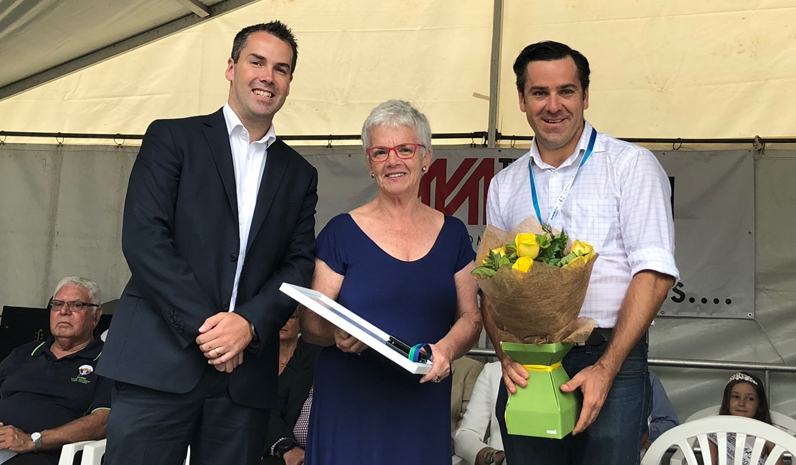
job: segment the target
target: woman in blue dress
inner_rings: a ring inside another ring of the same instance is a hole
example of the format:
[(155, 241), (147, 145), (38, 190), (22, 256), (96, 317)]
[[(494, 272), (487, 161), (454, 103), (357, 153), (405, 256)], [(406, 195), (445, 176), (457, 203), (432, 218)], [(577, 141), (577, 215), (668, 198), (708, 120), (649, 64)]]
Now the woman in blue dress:
[(431, 130), (424, 115), (404, 101), (388, 101), (376, 107), (364, 123), (362, 135), (367, 167), (379, 190), (375, 200), (331, 220), (319, 235), (313, 287), (408, 345), (428, 343), (432, 350), (432, 368), (425, 376), (413, 375), (307, 309), (301, 316), (302, 335), (310, 342), (325, 346), (316, 362), (315, 383), (305, 459), (305, 464), (449, 464), (451, 459), (450, 402), (450, 363), (473, 347), (483, 327), (476, 298), (477, 287), (472, 276), (474, 254), (465, 224), (419, 202), (419, 182), (431, 163)]

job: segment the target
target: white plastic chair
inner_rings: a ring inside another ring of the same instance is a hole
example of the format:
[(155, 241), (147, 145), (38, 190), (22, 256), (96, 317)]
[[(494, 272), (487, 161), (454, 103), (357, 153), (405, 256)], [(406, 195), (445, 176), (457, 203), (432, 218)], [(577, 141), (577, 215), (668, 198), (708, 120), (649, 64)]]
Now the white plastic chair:
[[(792, 436), (796, 436), (796, 420), (788, 416), (778, 412), (770, 411), (770, 413), (774, 426), (784, 431)], [(687, 418), (685, 422), (689, 422), (706, 417), (719, 415), (720, 404), (697, 411)], [(682, 451), (678, 449), (670, 460), (669, 465), (685, 465), (686, 462)]]
[[(101, 465), (103, 456), (104, 456), (106, 448), (106, 439), (94, 442), (90, 442), (84, 445), (81, 465)], [(187, 465), (190, 463), (190, 448), (188, 446), (186, 458), (184, 464)], [(71, 461), (67, 464), (62, 463), (64, 462), (59, 462), (59, 465), (73, 465)]]
[(86, 445), (93, 443), (95, 441), (81, 441), (79, 442), (67, 444), (62, 447), (58, 465), (72, 465), (75, 455), (78, 451), (82, 451)]
[[(774, 425), (792, 436), (796, 436), (796, 419), (790, 417), (784, 414), (774, 411), (770, 411), (771, 418)], [(709, 407), (696, 412), (687, 418), (685, 422), (688, 422), (713, 415), (718, 415), (720, 407), (720, 405), (714, 405), (716, 406)]]
[[(699, 465), (692, 446), (694, 437), (701, 448), (702, 456), (705, 464), (712, 463), (708, 437), (708, 433), (717, 433), (718, 465), (727, 465), (727, 433), (736, 433), (736, 444), (743, 445), (749, 435), (755, 437), (750, 463), (757, 464), (759, 459), (762, 455), (766, 441), (773, 442), (775, 446), (766, 460), (764, 465), (774, 465), (783, 452), (788, 451), (792, 454), (796, 451), (796, 438), (775, 427), (753, 419), (735, 416), (713, 416), (684, 423), (664, 433), (653, 443), (641, 461), (641, 465), (658, 465), (669, 447), (677, 445), (683, 452), (688, 465)], [(734, 464), (741, 464), (744, 447), (737, 447)]]
[(106, 446), (106, 439), (105, 439), (88, 444), (84, 447), (81, 465), (101, 465), (103, 455), (105, 454)]

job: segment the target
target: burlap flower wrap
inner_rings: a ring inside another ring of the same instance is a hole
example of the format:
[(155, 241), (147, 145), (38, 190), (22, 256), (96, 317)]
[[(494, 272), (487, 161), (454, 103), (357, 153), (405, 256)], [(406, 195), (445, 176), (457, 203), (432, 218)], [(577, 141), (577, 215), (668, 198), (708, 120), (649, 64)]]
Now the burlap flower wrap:
[[(501, 266), (493, 277), (475, 276), (478, 284), (489, 300), (489, 313), (498, 329), (502, 341), (526, 344), (571, 343), (584, 343), (589, 336), (596, 323), (592, 318), (578, 317), (586, 295), (592, 268), (599, 254), (595, 253), (588, 262), (561, 268), (537, 262), (525, 273), (506, 266)], [(487, 226), (477, 253), (476, 264), (481, 264), (491, 249), (499, 248), (513, 241), (518, 233), (543, 233), (541, 226), (534, 216), (530, 216), (509, 233), (493, 226)], [(569, 243), (566, 253), (572, 247)]]

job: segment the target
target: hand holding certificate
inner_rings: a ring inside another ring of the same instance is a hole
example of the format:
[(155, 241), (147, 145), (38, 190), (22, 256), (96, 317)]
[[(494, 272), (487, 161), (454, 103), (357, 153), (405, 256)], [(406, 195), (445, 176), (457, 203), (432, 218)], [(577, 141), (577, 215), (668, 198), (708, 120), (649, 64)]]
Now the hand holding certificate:
[(280, 288), (281, 291), (320, 316), (413, 374), (425, 374), (430, 371), (432, 363), (429, 359), (431, 355), (431, 350), (428, 344), (409, 345), (389, 335), (320, 292), (283, 282)]

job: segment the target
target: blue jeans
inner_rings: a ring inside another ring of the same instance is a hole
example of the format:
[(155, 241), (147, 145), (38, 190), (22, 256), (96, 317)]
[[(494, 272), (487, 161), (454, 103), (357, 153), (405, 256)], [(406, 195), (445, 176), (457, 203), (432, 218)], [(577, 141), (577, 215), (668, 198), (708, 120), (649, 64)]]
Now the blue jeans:
[[(508, 394), (504, 384), (499, 391), (496, 407), (496, 414), (501, 430), (507, 463), (517, 465), (638, 465), (640, 461), (640, 443), (647, 430), (647, 421), (651, 408), (651, 387), (649, 383), (647, 357), (648, 350), (646, 341), (642, 340), (632, 350), (615, 379), (597, 419), (583, 432), (576, 436), (569, 435), (560, 440), (554, 439), (509, 435), (505, 423), (505, 410)], [(604, 342), (597, 346), (575, 346), (561, 362), (571, 378), (581, 370), (596, 363), (606, 350), (608, 343)]]

